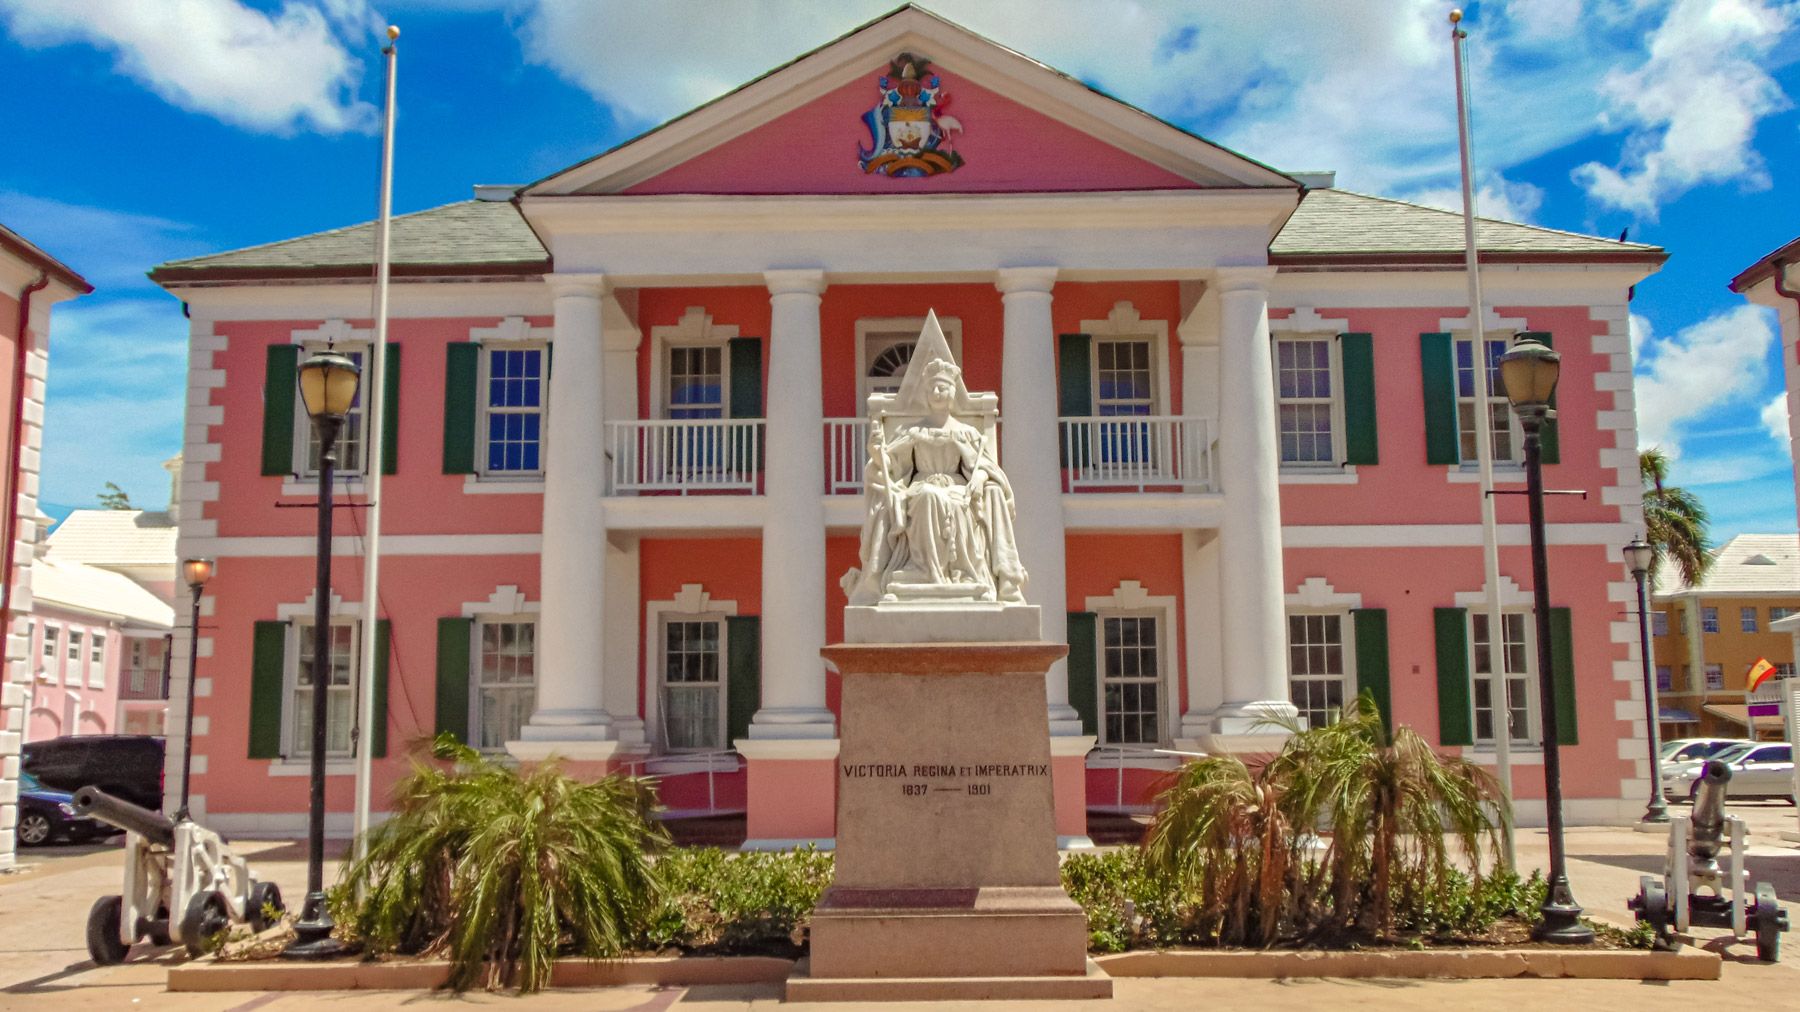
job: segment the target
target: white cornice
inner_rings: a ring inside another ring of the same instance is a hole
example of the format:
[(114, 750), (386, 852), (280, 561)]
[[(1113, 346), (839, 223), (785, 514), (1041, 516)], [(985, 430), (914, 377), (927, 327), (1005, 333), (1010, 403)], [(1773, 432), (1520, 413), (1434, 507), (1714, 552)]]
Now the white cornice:
[(1202, 185), (1249, 185), (1285, 188), (1294, 196), (1297, 184), (1280, 173), (1175, 128), (1033, 60), (921, 10), (907, 9), (896, 13), (624, 145), (536, 184), (527, 193), (617, 192), (652, 177), (861, 77), (871, 75), (900, 51), (915, 51), (929, 58), (941, 71), (1033, 107), (1066, 125)]

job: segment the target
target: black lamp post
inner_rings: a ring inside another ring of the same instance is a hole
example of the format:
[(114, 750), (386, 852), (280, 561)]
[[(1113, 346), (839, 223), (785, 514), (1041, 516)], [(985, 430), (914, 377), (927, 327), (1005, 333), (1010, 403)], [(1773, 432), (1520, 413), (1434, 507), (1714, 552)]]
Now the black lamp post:
[(186, 559), (182, 565), (183, 574), (192, 592), (185, 725), (183, 741), (183, 763), (179, 806), (175, 817), (177, 822), (190, 819), (189, 806), (194, 709), (196, 694), (197, 658), (200, 605), (204, 587), (213, 573), (214, 563), (210, 558)]
[(1626, 563), (1636, 582), (1649, 756), (1651, 775), (1651, 797), (1642, 821), (1646, 823), (1667, 823), (1668, 817), (1660, 766), (1659, 713), (1658, 691), (1653, 672), (1648, 604), (1647, 580), (1654, 563), (1655, 549), (1639, 535), (1622, 549)]
[(308, 888), (295, 940), (281, 954), (286, 959), (325, 959), (341, 954), (345, 947), (331, 936), (334, 926), (328, 912), (323, 887), (325, 777), (330, 669), (331, 561), (333, 492), (337, 438), (358, 391), (360, 368), (351, 358), (328, 351), (313, 355), (299, 366), (298, 381), (303, 404), (315, 427), (319, 442), (318, 489), (318, 522), (312, 670), (311, 772), (308, 853)]
[(1567, 879), (1564, 851), (1558, 727), (1553, 674), (1541, 456), (1541, 427), (1552, 415), (1550, 404), (1560, 373), (1560, 355), (1541, 342), (1522, 337), (1499, 360), (1502, 386), (1523, 427), (1528, 492), (1538, 676), (1544, 760), (1545, 792), (1550, 860), (1550, 880), (1539, 923), (1532, 929), (1534, 939), (1562, 944), (1585, 944), (1594, 941), (1594, 931), (1580, 921), (1581, 908), (1575, 902)]

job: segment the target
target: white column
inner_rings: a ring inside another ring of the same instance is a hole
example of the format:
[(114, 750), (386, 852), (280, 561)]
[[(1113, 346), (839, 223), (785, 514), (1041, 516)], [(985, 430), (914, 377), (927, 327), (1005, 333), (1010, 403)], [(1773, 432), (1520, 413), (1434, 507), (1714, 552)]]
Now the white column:
[(826, 278), (821, 270), (776, 270), (765, 273), (772, 308), (767, 393), (766, 397), (765, 512), (762, 558), (762, 701), (749, 732), (751, 738), (834, 738), (834, 718), (826, 706), (824, 663), (819, 652), (825, 644), (826, 606), (823, 425), (820, 308)]
[(1184, 655), (1186, 670), (1187, 706), (1182, 716), (1178, 738), (1182, 748), (1199, 748), (1211, 736), (1214, 714), (1222, 703), (1221, 608), (1219, 557), (1219, 539), (1214, 532), (1190, 530), (1182, 532)]
[(1276, 271), (1268, 267), (1219, 268), (1221, 365), (1218, 461), (1224, 504), (1220, 531), (1221, 611), (1224, 703), (1216, 713), (1214, 732), (1227, 735), (1268, 732), (1256, 724), (1268, 717), (1296, 712), (1288, 700), (1276, 414), (1267, 308), (1267, 288)]
[(520, 734), (525, 741), (606, 740), (611, 734), (603, 696), (606, 531), (602, 509), (605, 400), (602, 310), (606, 279), (598, 274), (552, 274), (549, 279), (554, 299), (555, 362), (551, 377), (545, 471), (536, 711)]
[[(1022, 508), (1016, 520), (1016, 540), (1027, 576), (1026, 601), (1040, 608), (1042, 639), (1066, 644), (1066, 547), (1061, 505), (1061, 474), (1058, 444), (1058, 388), (1052, 298), (1056, 267), (1001, 268), (995, 280), (1004, 302), (1001, 413), (1002, 464)], [(1081, 735), (1080, 717), (1069, 704), (1067, 664), (1059, 660), (1048, 672), (1046, 688), (1052, 735)]]

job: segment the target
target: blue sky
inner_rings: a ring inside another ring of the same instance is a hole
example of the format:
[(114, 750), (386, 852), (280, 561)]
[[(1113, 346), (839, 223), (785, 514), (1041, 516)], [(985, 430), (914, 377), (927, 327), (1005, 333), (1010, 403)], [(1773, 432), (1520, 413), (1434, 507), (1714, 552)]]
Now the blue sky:
[[(525, 183), (628, 138), (892, 7), (886, 0), (404, 0), (383, 5), (360, 0), (0, 0), (0, 88), (14, 112), (13, 151), (0, 165), (0, 218), (93, 280), (97, 292), (56, 312), (42, 492), (47, 503), (90, 506), (105, 481), (118, 481), (139, 504), (161, 505), (168, 492), (160, 462), (179, 448), (186, 327), (177, 303), (144, 280), (144, 270), (165, 259), (256, 244), (373, 218), (383, 24), (402, 26), (395, 207), (401, 213), (468, 198), (472, 183)], [(1800, 4), (1790, 0), (1515, 0), (1468, 5), (1482, 213), (1664, 245), (1673, 255), (1663, 271), (1639, 286), (1633, 307), (1643, 436), (1676, 453), (1676, 479), (1699, 490), (1715, 516), (1715, 535), (1796, 529), (1792, 489), (1773, 316), (1727, 291), (1731, 276), (1800, 232)], [(1390, 0), (1312, 0), (1278, 5), (1067, 0), (939, 0), (931, 9), (1153, 112), (1279, 168), (1336, 170), (1342, 187), (1455, 207), (1457, 164), (1445, 4)]]

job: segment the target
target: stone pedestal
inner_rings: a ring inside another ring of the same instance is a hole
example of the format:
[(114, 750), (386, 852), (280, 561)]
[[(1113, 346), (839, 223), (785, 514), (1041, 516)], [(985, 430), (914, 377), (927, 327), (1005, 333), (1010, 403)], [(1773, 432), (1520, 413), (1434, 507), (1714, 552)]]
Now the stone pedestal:
[[(1048, 716), (1043, 701), (1044, 673), (1067, 653), (1063, 644), (1003, 642), (848, 643), (822, 651), (843, 675), (841, 739), (837, 776), (837, 844), (835, 880), (812, 915), (810, 959), (787, 984), (789, 1000), (913, 1000), (1110, 997), (1112, 982), (1086, 959), (1086, 917), (1061, 888), (1056, 841)], [(894, 632), (921, 621), (881, 606), (847, 624), (859, 640)], [(948, 620), (940, 626), (1005, 630), (1035, 608), (998, 606), (985, 624)]]

